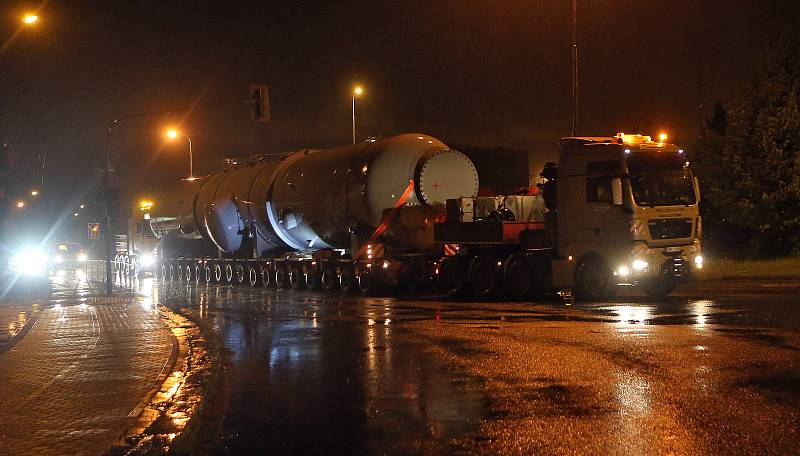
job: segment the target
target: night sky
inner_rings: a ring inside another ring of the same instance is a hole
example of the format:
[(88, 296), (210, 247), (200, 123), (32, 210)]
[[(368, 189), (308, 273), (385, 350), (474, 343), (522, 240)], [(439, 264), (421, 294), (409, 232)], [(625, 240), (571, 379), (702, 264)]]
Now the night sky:
[[(42, 22), (33, 30), (23, 30), (0, 57), (0, 132), (18, 156), (17, 181), (37, 179), (38, 156), (46, 155), (49, 186), (65, 196), (91, 178), (102, 162), (104, 131), (112, 119), (134, 113), (174, 109), (188, 112), (127, 120), (113, 133), (111, 142), (120, 183), (153, 181), (188, 172), (186, 143), (167, 144), (161, 135), (166, 124), (178, 124), (193, 140), (197, 174), (218, 169), (222, 158), (306, 147), (330, 147), (350, 142), (350, 94), (354, 83), (363, 84), (366, 93), (358, 105), (359, 137), (417, 131), (435, 135), (447, 143), (523, 149), (542, 157), (554, 156), (558, 138), (570, 133), (570, 1), (452, 1), (254, 2), (74, 1), (52, 0), (39, 10)], [(799, 26), (797, 1), (642, 1), (578, 0), (581, 101), (579, 134), (602, 135), (623, 131), (650, 134), (667, 129), (679, 143), (691, 144), (698, 138), (698, 53), (704, 54), (702, 73), (706, 116), (710, 115), (715, 101), (729, 102), (737, 85), (747, 78), (771, 31)], [(252, 82), (270, 85), (272, 123), (253, 123), (244, 100)], [(38, 4), (4, 0), (0, 5), (0, 34), (4, 43), (19, 26), (19, 15)]]

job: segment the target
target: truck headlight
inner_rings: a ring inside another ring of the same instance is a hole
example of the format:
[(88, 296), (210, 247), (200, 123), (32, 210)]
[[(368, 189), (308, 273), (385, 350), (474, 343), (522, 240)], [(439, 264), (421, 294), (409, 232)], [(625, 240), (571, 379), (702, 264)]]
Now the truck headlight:
[(629, 275), (630, 274), (630, 270), (627, 265), (622, 265), (618, 267), (616, 272), (618, 276), (622, 276), (625, 277)]
[(59, 264), (63, 262), (63, 257), (60, 255), (55, 255), (53, 258), (53, 262), (57, 264)]
[(702, 268), (704, 259), (703, 258), (701, 255), (697, 255), (696, 257), (695, 255), (694, 261), (695, 267), (699, 268), (698, 269)]
[(636, 259), (632, 262), (632, 266), (635, 271), (641, 271), (645, 269), (649, 266), (648, 262), (640, 259)]

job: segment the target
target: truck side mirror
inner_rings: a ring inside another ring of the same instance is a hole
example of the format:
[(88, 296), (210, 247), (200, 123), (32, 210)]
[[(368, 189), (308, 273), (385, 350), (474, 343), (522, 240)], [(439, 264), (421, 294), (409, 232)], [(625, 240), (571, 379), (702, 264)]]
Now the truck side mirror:
[(623, 202), (622, 179), (618, 177), (611, 180), (612, 202), (613, 206), (622, 206)]
[(697, 176), (693, 176), (693, 182), (694, 190), (696, 197), (696, 202), (699, 203), (701, 199), (700, 190), (699, 180), (698, 180)]

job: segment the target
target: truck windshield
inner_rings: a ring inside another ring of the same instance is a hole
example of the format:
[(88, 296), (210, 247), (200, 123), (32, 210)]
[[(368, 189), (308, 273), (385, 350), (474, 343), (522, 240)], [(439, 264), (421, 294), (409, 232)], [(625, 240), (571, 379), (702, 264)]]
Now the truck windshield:
[(667, 156), (658, 154), (658, 156), (646, 155), (628, 157), (628, 168), (633, 195), (636, 204), (642, 206), (661, 206), (694, 204), (696, 200), (693, 183), (692, 175), (684, 158), (679, 156)]

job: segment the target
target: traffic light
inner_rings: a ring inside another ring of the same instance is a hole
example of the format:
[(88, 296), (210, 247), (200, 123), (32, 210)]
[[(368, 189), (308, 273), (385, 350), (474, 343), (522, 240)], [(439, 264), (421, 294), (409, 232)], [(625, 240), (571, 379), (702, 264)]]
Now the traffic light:
[(268, 87), (265, 85), (250, 85), (250, 93), (251, 115), (253, 120), (256, 121), (268, 122), (270, 118), (269, 102)]
[(100, 229), (100, 223), (94, 222), (90, 222), (92, 223), (88, 223), (88, 239), (93, 240), (99, 239)]

